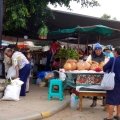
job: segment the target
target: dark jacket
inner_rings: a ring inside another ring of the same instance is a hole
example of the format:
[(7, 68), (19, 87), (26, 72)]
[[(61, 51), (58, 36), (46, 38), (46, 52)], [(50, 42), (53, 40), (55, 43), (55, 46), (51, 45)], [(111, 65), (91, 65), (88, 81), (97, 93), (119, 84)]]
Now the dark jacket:
[[(115, 61), (114, 71), (113, 71), (115, 74), (115, 86), (120, 86), (120, 57), (117, 57)], [(111, 71), (114, 59), (115, 58), (110, 58), (110, 59), (107, 64), (103, 67), (103, 71), (106, 72), (106, 71), (110, 72)]]
[(104, 61), (105, 61), (105, 56), (102, 52), (100, 56), (97, 56), (94, 51), (91, 55), (92, 59), (92, 61), (94, 61), (100, 63)]

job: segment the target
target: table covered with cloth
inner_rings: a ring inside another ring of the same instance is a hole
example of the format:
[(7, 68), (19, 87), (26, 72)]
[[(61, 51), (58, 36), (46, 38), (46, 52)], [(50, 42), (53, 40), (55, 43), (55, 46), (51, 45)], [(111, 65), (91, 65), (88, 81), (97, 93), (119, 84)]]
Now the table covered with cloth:
[(66, 80), (69, 84), (70, 83), (70, 81), (73, 86), (74, 87), (75, 87), (77, 91), (84, 90), (91, 90), (104, 91), (101, 86), (101, 82), (104, 74), (104, 72), (96, 72), (91, 70), (89, 71), (85, 70), (77, 71), (78, 70), (74, 71), (65, 72), (66, 76)]
[(83, 96), (104, 96), (105, 98), (106, 94), (106, 91), (102, 89), (101, 84), (102, 79), (104, 74), (104, 72), (87, 71), (86, 71), (85, 70), (83, 71), (73, 71), (65, 72), (66, 74), (66, 82), (67, 82), (69, 86), (76, 88), (76, 90), (78, 93), (80, 101), (79, 104), (80, 112), (82, 109), (82, 100)]

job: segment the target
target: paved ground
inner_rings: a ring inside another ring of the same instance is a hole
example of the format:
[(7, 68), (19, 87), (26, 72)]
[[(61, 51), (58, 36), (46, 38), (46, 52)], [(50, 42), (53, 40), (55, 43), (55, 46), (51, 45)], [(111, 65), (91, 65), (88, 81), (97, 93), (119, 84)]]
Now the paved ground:
[[(16, 118), (33, 115), (34, 114), (39, 112), (40, 113), (44, 112), (49, 111), (54, 107), (54, 111), (56, 111), (56, 106), (61, 105), (64, 103), (62, 102), (57, 99), (52, 100), (48, 101), (47, 98), (47, 87), (41, 88), (37, 86), (32, 84), (31, 86), (30, 84), (30, 91), (27, 95), (26, 97), (21, 97), (21, 100), (16, 102), (14, 101), (0, 101), (0, 120), (6, 120)], [(52, 116), (47, 118), (44, 118), (44, 120), (101, 120), (105, 117), (107, 116), (107, 112), (103, 111), (104, 108), (101, 106), (102, 102), (101, 100), (98, 100), (98, 104), (97, 107), (93, 108), (91, 108), (89, 107), (92, 101), (91, 99), (85, 98), (84, 97), (83, 104), (83, 111), (81, 112), (78, 110), (71, 110), (69, 105), (65, 108), (59, 112)], [(67, 96), (64, 101), (67, 99), (69, 100), (70, 98)], [(13, 120), (18, 120), (19, 119), (15, 119)], [(21, 120), (25, 120), (27, 119), (23, 119)], [(26, 120), (30, 120), (32, 119), (28, 119)]]
[(48, 118), (44, 119), (45, 120), (103, 120), (103, 118), (107, 117), (107, 112), (103, 111), (104, 106), (103, 108), (101, 105), (101, 100), (98, 101), (98, 106), (94, 108), (90, 108), (89, 105), (91, 104), (91, 100), (89, 99), (84, 98), (83, 103), (84, 104), (83, 107), (83, 111), (81, 112), (78, 110), (72, 110), (71, 111), (70, 106), (68, 106), (63, 110), (52, 116)]
[(30, 92), (26, 94), (28, 95), (25, 97), (21, 97), (21, 100), (19, 101), (0, 101), (0, 120), (4, 120), (16, 118), (21, 117), (28, 116), (36, 113), (37, 112), (41, 113), (47, 111), (53, 106), (58, 105), (56, 104), (62, 103), (57, 99), (56, 99), (48, 101), (47, 98), (47, 89), (46, 87), (42, 88), (39, 87), (39, 86), (31, 84), (30, 87)]

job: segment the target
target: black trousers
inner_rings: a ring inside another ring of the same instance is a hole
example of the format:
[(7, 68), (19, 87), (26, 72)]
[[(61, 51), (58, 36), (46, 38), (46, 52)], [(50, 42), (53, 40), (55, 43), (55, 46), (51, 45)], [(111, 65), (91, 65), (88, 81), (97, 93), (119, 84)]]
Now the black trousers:
[[(94, 96), (93, 99), (93, 101), (97, 101), (97, 96)], [(103, 100), (105, 100), (105, 97), (103, 97)]]

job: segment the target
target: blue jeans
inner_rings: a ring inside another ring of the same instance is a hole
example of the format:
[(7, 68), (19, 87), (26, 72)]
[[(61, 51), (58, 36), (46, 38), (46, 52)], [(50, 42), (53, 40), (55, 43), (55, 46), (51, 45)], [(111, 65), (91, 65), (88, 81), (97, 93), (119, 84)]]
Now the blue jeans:
[(51, 56), (52, 58), (52, 53), (49, 52), (47, 55), (47, 60), (45, 70), (50, 70), (50, 69), (49, 66), (50, 68)]
[(26, 85), (27, 79), (30, 73), (30, 64), (26, 64), (23, 68), (19, 70), (19, 76), (20, 80), (24, 82), (24, 83), (21, 87), (20, 97), (21, 96), (26, 96)]

